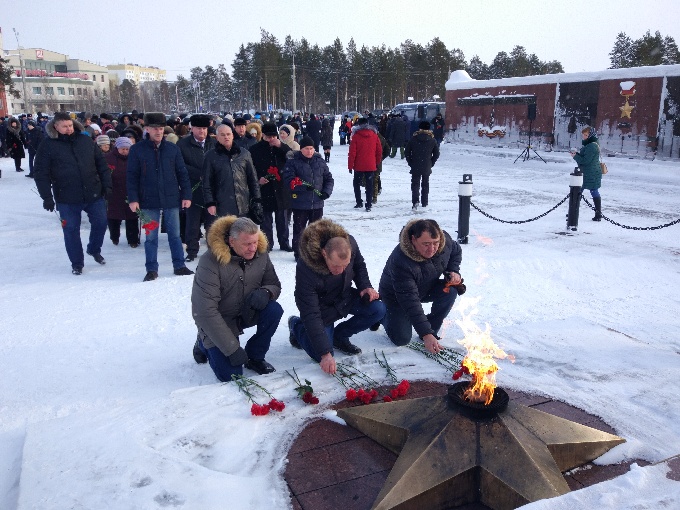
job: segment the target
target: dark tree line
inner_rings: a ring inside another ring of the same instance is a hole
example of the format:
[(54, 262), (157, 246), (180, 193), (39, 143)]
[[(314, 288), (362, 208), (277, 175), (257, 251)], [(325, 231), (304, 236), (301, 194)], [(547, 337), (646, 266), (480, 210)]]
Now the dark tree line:
[(680, 63), (680, 52), (674, 38), (670, 36), (662, 36), (658, 30), (653, 36), (648, 30), (641, 38), (634, 40), (623, 32), (619, 33), (612, 50), (609, 54), (612, 69), (645, 66), (668, 65)]
[(323, 47), (311, 43), (304, 38), (297, 40), (288, 35), (283, 42), (262, 29), (260, 42), (241, 45), (232, 63), (232, 75), (227, 74), (223, 66), (200, 68), (192, 68), (190, 78), (179, 76), (177, 82), (177, 94), (181, 109), (195, 110), (199, 105), (205, 110), (234, 111), (251, 109), (266, 110), (270, 106), (274, 109), (293, 110), (293, 66), (295, 66), (296, 109), (310, 112), (323, 112), (388, 108), (411, 97), (415, 100), (428, 100), (445, 97), (445, 84), (451, 71), (464, 69), (475, 79), (487, 79), (563, 72), (562, 66), (558, 61), (543, 62), (534, 54), (527, 54), (526, 49), (518, 45), (508, 54), (501, 51), (488, 66), (475, 55), (468, 64), (462, 51), (456, 48), (449, 49), (437, 36), (424, 46), (407, 39), (398, 48), (357, 46), (353, 38), (344, 46), (338, 37), (331, 45)]

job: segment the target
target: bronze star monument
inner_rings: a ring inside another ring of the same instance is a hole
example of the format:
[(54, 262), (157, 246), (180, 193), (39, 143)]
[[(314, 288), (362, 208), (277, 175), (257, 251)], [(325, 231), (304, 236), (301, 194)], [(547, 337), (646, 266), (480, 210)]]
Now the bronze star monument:
[(478, 501), (495, 510), (510, 510), (531, 502), (564, 494), (570, 491), (561, 473), (589, 462), (625, 440), (619, 437), (512, 402), (501, 411), (489, 413), (485, 416), (471, 415), (469, 410), (452, 400), (450, 388), (449, 396), (424, 398), (364, 406), (339, 410), (337, 414), (349, 424), (399, 456), (372, 508), (376, 510), (397, 509), (401, 510), (416, 509), (441, 510)]

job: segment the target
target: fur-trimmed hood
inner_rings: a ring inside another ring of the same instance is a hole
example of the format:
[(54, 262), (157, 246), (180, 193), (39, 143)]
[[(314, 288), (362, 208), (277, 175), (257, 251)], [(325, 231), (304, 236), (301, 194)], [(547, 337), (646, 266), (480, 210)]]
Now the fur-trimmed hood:
[[(59, 134), (54, 125), (55, 123), (54, 119), (51, 119), (46, 125), (45, 129), (47, 134), (49, 138), (56, 139), (58, 138)], [(74, 134), (80, 134), (84, 129), (82, 124), (76, 120), (73, 120)]]
[[(221, 217), (214, 221), (208, 232), (207, 240), (210, 252), (214, 255), (220, 264), (228, 265), (231, 260), (232, 252), (227, 240), (228, 234), (232, 224), (237, 220), (237, 216), (230, 215)], [(258, 233), (258, 242), (257, 253), (262, 254), (267, 252), (268, 244), (266, 237), (261, 229)]]
[[(21, 122), (18, 118), (12, 117), (7, 120), (6, 125), (6, 129), (11, 132), (17, 136), (18, 136), (21, 131), (21, 126), (22, 126)], [(12, 127), (12, 123), (17, 123), (18, 127), (19, 128), (14, 128)]]
[[(403, 228), (400, 234), (400, 242), (399, 242), (401, 251), (409, 258), (416, 262), (423, 262), (427, 260), (418, 253), (412, 243), (408, 232), (413, 224), (419, 220), (415, 219), (408, 222)], [(446, 243), (446, 238), (442, 229), (438, 227), (438, 233), (440, 241), (438, 250), (436, 254), (440, 254), (444, 251)]]
[(304, 263), (315, 272), (321, 274), (331, 274), (321, 251), (322, 249), (331, 238), (338, 237), (343, 237), (349, 241), (349, 234), (342, 226), (328, 219), (322, 219), (310, 224), (303, 232), (299, 244), (299, 250), (300, 256)]
[(416, 131), (413, 134), (414, 137), (419, 135), (421, 134), (434, 138), (434, 136), (433, 131), (429, 130), (426, 130), (420, 129)]
[(376, 126), (371, 124), (357, 124), (352, 127), (352, 135), (353, 135), (359, 131), (365, 130), (369, 130), (372, 131), (377, 134), (378, 131)]

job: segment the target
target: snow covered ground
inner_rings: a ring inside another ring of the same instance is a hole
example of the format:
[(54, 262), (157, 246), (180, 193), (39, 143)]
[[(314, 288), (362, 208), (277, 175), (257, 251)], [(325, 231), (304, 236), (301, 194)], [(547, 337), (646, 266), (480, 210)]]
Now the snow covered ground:
[[(343, 388), (302, 353), (290, 347), (284, 318), (297, 312), (294, 302), (294, 263), (292, 255), (275, 249), (271, 255), (283, 286), (280, 301), (286, 311), (267, 358), (278, 371), (256, 379), (287, 405), (285, 411), (264, 417), (251, 417), (248, 402), (233, 384), (219, 384), (208, 366), (195, 364), (190, 352), (196, 335), (190, 312), (191, 277), (173, 277), (167, 241), (160, 239), (160, 279), (144, 284), (144, 249), (112, 244), (107, 238), (102, 252), (108, 263), (100, 267), (87, 256), (83, 276), (71, 276), (58, 219), (42, 209), (33, 181), (14, 171), (11, 159), (1, 159), (0, 232), (3, 253), (0, 292), (0, 509), (149, 509), (173, 507), (208, 510), (229, 507), (246, 509), (289, 508), (288, 491), (282, 478), (287, 449), (306, 422), (324, 416), (327, 406), (343, 397)], [(472, 211), (470, 243), (464, 247), (462, 273), (469, 291), (455, 305), (443, 332), (445, 345), (456, 348), (462, 332), (454, 322), (466, 300), (478, 299), (476, 321), (490, 324), (494, 340), (518, 361), (502, 362), (498, 380), (502, 386), (549, 396), (601, 417), (628, 441), (599, 459), (605, 464), (638, 457), (654, 463), (680, 453), (680, 242), (680, 225), (653, 231), (636, 231), (590, 221), (591, 212), (582, 208), (581, 226), (576, 235), (564, 236), (566, 204), (542, 219), (522, 225), (501, 224)], [(549, 161), (512, 162), (520, 151), (445, 144), (431, 180), (430, 206), (416, 215), (434, 218), (455, 237), (458, 210), (457, 183), (465, 172), (473, 174), (473, 202), (494, 216), (513, 221), (538, 216), (566, 196), (573, 163), (566, 154), (541, 153)], [(344, 225), (358, 240), (375, 287), (401, 227), (415, 215), (411, 210), (408, 166), (398, 157), (384, 162), (382, 195), (371, 213), (355, 209), (350, 175), (346, 168), (347, 146), (335, 145), (330, 160), (336, 188), (326, 207), (326, 216)], [(677, 162), (613, 159), (602, 189), (604, 214), (623, 224), (647, 227), (680, 218), (680, 167)], [(665, 464), (641, 468), (636, 465), (625, 476), (553, 499), (534, 503), (527, 509), (602, 508), (631, 509), (680, 508), (680, 484), (667, 479)], [(372, 352), (382, 350), (401, 378), (448, 381), (450, 376), (437, 364), (406, 348), (395, 348), (380, 329), (353, 338), (365, 352), (355, 361), (376, 379), (384, 376)], [(301, 403), (284, 371), (295, 367), (301, 377), (310, 379), (322, 403), (314, 407)]]

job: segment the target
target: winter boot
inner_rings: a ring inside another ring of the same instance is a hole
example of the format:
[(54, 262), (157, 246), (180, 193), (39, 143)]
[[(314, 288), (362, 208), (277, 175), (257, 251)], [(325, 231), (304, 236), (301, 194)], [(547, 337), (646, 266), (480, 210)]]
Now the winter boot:
[(602, 216), (601, 211), (601, 197), (594, 197), (593, 199), (595, 207), (595, 216), (591, 219), (594, 221), (601, 221)]
[(363, 201), (359, 200), (354, 207), (354, 208), (358, 209), (363, 207), (364, 206)]

